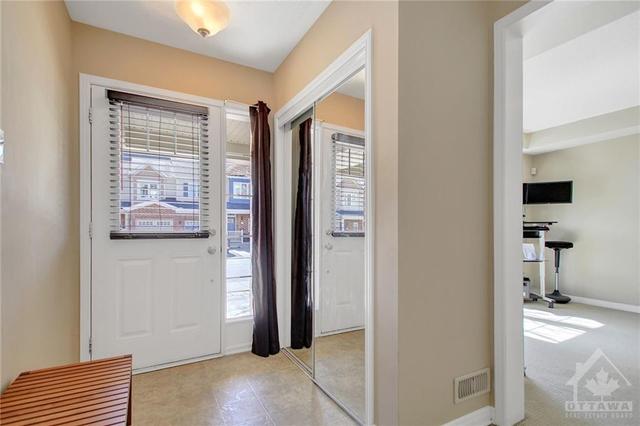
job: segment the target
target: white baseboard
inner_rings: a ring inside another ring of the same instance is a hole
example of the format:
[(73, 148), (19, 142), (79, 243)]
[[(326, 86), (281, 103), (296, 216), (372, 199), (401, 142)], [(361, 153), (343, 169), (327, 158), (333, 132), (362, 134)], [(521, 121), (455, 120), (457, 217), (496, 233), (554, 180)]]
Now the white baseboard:
[(486, 406), (477, 410), (455, 419), (443, 425), (444, 426), (487, 426), (492, 424), (494, 419), (494, 407), (490, 406)]
[(606, 301), (602, 300), (570, 295), (567, 295), (575, 302), (584, 304), (618, 310), (635, 313), (640, 313), (640, 305), (635, 305), (613, 302)]
[(232, 345), (225, 348), (224, 353), (224, 355), (229, 355), (246, 352), (251, 351), (252, 345), (251, 341), (248, 343), (240, 344), (236, 345)]

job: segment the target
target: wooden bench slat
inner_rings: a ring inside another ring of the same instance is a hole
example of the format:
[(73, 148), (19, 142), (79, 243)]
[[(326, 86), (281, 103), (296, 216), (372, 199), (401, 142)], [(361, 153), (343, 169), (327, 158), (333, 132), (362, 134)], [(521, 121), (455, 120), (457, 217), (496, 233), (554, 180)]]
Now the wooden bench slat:
[(0, 397), (0, 424), (13, 426), (38, 424), (55, 425), (74, 425), (103, 424), (115, 425), (130, 424), (132, 359), (131, 355), (117, 357), (25, 372), (20, 374)]
[(67, 382), (60, 383), (42, 384), (38, 386), (24, 388), (11, 392), (7, 392), (7, 398), (12, 398), (20, 396), (33, 395), (43, 392), (54, 392), (59, 389), (66, 389), (80, 386), (93, 384), (108, 383), (112, 381), (130, 376), (130, 372), (126, 371), (111, 375), (90, 376), (85, 378), (76, 379), (72, 379)]
[(109, 375), (123, 375), (130, 374), (130, 370), (126, 368), (121, 368), (121, 369), (105, 371), (97, 371), (90, 374), (78, 376), (61, 377), (53, 379), (50, 381), (40, 381), (36, 382), (31, 385), (12, 386), (5, 391), (6, 396), (23, 391), (27, 389), (38, 389), (44, 387), (52, 387), (61, 384), (70, 383), (76, 381), (85, 381), (92, 378), (99, 379), (105, 377), (109, 377)]
[(8, 412), (13, 410), (18, 407), (45, 404), (52, 402), (62, 403), (70, 399), (76, 398), (80, 395), (88, 395), (113, 392), (119, 391), (123, 389), (128, 389), (130, 383), (123, 383), (116, 386), (109, 388), (109, 391), (105, 391), (104, 389), (100, 388), (89, 391), (85, 391), (81, 389), (70, 392), (59, 393), (53, 396), (46, 395), (40, 398), (32, 398), (28, 400), (18, 400), (14, 401), (10, 404), (5, 404), (3, 401), (3, 410)]
[[(113, 419), (116, 424), (126, 424), (127, 409), (121, 409), (119, 410), (106, 410), (101, 412), (91, 413), (83, 413), (67, 418), (54, 419), (45, 423), (39, 423), (42, 424), (46, 424), (47, 426), (62, 425), (68, 426), (73, 425), (79, 426), (80, 425), (89, 425), (102, 420), (109, 420)], [(38, 424), (40, 424), (31, 420), (25, 420), (27, 421), (11, 422), (6, 423), (6, 425), (17, 426), (24, 426)]]
[(53, 382), (75, 377), (83, 377), (103, 373), (107, 373), (115, 371), (127, 371), (130, 369), (125, 365), (112, 365), (114, 366), (109, 366), (102, 369), (92, 369), (82, 370), (72, 373), (60, 374), (48, 376), (41, 376), (28, 380), (22, 380), (15, 383), (15, 385), (11, 386), (11, 390), (18, 389), (31, 386), (35, 386), (41, 383)]
[(75, 418), (71, 419), (64, 419), (64, 422), (56, 422), (52, 423), (52, 426), (62, 425), (69, 426), (77, 426), (93, 424), (98, 421), (105, 420), (112, 420), (116, 424), (123, 424), (126, 422), (127, 412), (126, 408), (121, 410), (113, 411), (107, 411), (103, 413), (97, 413), (94, 415), (88, 416), (84, 415), (80, 415)]
[(62, 397), (53, 399), (37, 401), (25, 404), (16, 405), (9, 407), (3, 407), (2, 414), (2, 418), (37, 411), (50, 409), (55, 410), (59, 407), (66, 407), (78, 403), (91, 402), (103, 398), (108, 399), (118, 397), (128, 392), (128, 386), (121, 386), (123, 387), (106, 392), (101, 390), (90, 393), (84, 393), (72, 394)]
[(51, 367), (23, 372), (19, 375), (32, 375), (49, 372), (62, 370), (82, 368), (94, 368), (103, 364), (112, 362), (116, 361), (123, 362), (130, 362), (131, 358), (131, 355), (123, 355), (119, 356), (90, 361), (76, 363), (72, 363), (60, 366)]
[[(128, 384), (131, 380), (124, 378), (119, 378), (112, 381), (101, 382), (90, 384), (83, 384), (57, 389), (53, 389), (49, 391), (45, 390), (41, 390), (37, 392), (17, 395), (7, 397), (6, 404), (10, 405), (15, 402), (24, 399), (28, 400), (33, 399), (40, 399), (45, 398), (50, 395), (55, 396), (67, 393), (89, 391), (97, 389), (104, 389), (108, 387), (123, 384)], [(5, 403), (3, 399), (3, 404)]]
[(82, 365), (83, 363), (77, 368), (69, 367), (62, 367), (54, 369), (48, 369), (47, 371), (41, 370), (37, 370), (21, 373), (16, 380), (20, 379), (20, 381), (28, 381), (42, 378), (53, 377), (60, 375), (71, 374), (77, 372), (88, 371), (86, 370), (92, 371), (98, 369), (105, 368), (108, 366), (127, 366), (128, 364), (127, 360), (123, 359), (118, 359), (116, 360), (111, 360), (107, 362), (101, 362), (96, 365)]
[(113, 409), (121, 409), (123, 404), (127, 404), (128, 398), (128, 394), (123, 394), (114, 399), (103, 399), (91, 401), (87, 401), (83, 403), (67, 405), (67, 406), (45, 409), (17, 415), (11, 418), (12, 421), (23, 421), (30, 420), (40, 422), (49, 422), (62, 417), (68, 417), (72, 415), (81, 414), (94, 411), (105, 408), (116, 407)]

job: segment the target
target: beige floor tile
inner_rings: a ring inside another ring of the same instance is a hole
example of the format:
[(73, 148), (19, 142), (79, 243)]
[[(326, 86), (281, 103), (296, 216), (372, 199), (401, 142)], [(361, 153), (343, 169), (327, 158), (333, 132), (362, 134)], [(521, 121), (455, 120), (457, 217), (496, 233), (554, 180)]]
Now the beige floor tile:
[(231, 402), (219, 408), (223, 419), (226, 424), (243, 424), (255, 422), (267, 418), (268, 415), (262, 404), (255, 398), (251, 399)]
[(282, 353), (265, 359), (246, 353), (135, 375), (133, 381), (133, 425), (175, 426), (214, 425), (234, 426), (239, 425), (333, 425), (354, 424), (344, 412), (315, 386), (306, 375)]

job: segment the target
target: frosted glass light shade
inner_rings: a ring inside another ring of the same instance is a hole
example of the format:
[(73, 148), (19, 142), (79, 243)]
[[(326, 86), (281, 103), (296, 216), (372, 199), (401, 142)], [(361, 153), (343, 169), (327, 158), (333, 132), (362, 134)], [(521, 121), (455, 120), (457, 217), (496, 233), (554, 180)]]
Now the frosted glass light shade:
[(203, 37), (213, 36), (227, 26), (230, 15), (228, 7), (223, 1), (209, 0), (176, 0), (175, 5), (176, 11), (179, 17), (194, 31)]

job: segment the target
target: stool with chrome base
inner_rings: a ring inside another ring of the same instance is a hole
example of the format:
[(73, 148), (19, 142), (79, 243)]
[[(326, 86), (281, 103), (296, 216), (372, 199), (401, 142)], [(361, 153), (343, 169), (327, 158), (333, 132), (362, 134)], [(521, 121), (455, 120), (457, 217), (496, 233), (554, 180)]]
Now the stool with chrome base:
[(559, 278), (560, 258), (560, 254), (561, 250), (573, 248), (573, 243), (564, 241), (546, 241), (545, 244), (546, 247), (554, 250), (555, 260), (555, 289), (553, 292), (546, 295), (547, 297), (556, 301), (556, 303), (565, 304), (570, 302), (571, 298), (567, 296), (561, 294), (559, 288)]

